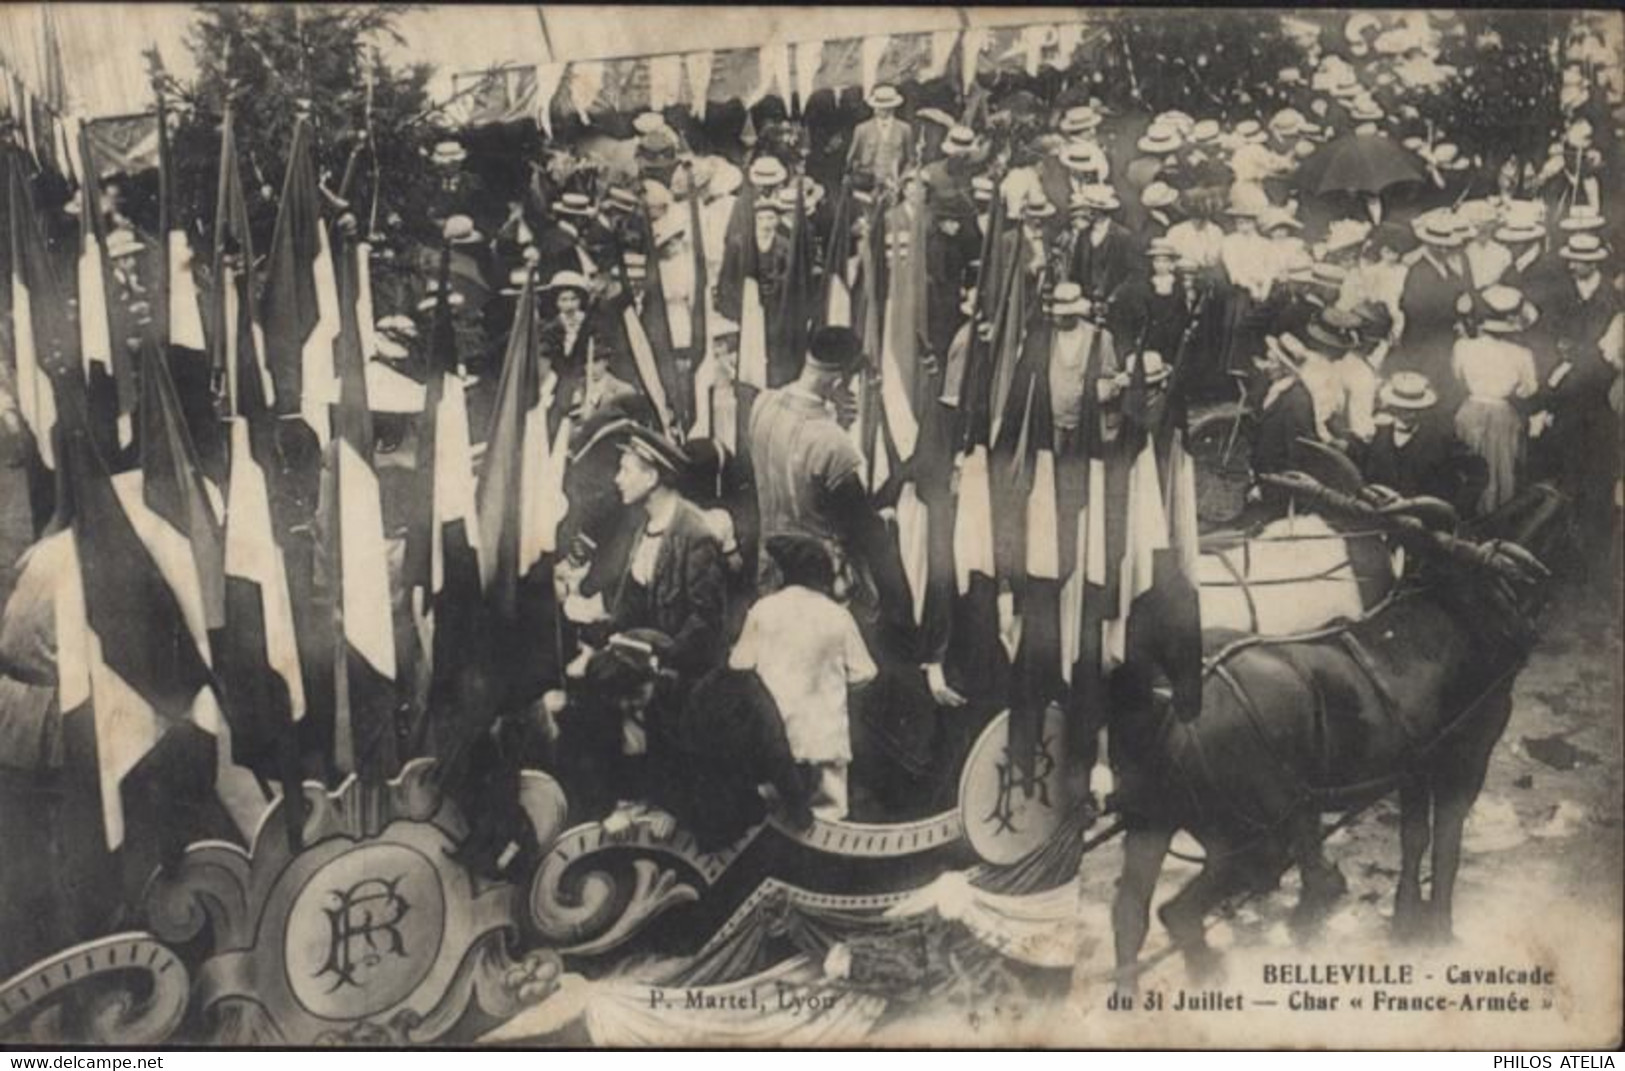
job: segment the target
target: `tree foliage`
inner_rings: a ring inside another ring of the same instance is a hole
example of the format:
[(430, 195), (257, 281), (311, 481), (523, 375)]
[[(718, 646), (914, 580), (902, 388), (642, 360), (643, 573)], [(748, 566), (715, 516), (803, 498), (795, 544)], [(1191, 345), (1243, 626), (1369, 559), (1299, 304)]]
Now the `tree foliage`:
[(393, 25), (405, 7), (389, 5), (202, 5), (190, 43), (198, 73), (190, 85), (167, 84), (182, 113), (173, 135), (182, 218), (195, 222), (201, 236), (212, 226), (222, 118), (229, 98), (259, 249), (267, 248), (295, 122), (304, 113), (313, 125), (315, 160), (328, 190), (338, 194), (353, 153), (357, 157), (346, 195), (364, 228), (373, 223), (375, 196), (377, 226), (410, 244), (433, 237), (427, 209), (434, 179), (424, 151), (436, 137), (427, 89), (429, 67), (392, 68), (381, 59), (378, 45), (397, 36)]
[(1173, 17), (1165, 10), (1126, 10), (1112, 19), (1112, 45), (1104, 55), (1110, 67), (1103, 82), (1108, 102), (1120, 108), (1142, 107), (1150, 111), (1181, 110), (1193, 115), (1235, 119), (1257, 115), (1264, 106), (1278, 70), (1299, 63), (1302, 54), (1283, 32), (1277, 12), (1236, 10), (1204, 12), (1200, 17)]

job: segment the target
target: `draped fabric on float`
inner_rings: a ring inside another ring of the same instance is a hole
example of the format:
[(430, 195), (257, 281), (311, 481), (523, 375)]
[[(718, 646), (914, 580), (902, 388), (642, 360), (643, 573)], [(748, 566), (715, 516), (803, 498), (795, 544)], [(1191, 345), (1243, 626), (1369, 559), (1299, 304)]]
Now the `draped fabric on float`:
[[(332, 440), (327, 449), (320, 512), (328, 553), (328, 589), (336, 601), (334, 617), (338, 630), (333, 639), (334, 677), (334, 762), (340, 773), (355, 772), (370, 780), (393, 775), (397, 763), (395, 715), (397, 667), (388, 561), (390, 552), (384, 532), (378, 479), (372, 467), (372, 422), (367, 400), (356, 305), (359, 266), (354, 246), (341, 242), (337, 248), (339, 332), (334, 352), (339, 400), (332, 414)], [(310, 395), (302, 398), (308, 413)]]
[(341, 310), (335, 275), (335, 258), (321, 217), (309, 123), (300, 119), (295, 128), (266, 270), (263, 305), (266, 358), (274, 384), (276, 412), (280, 415), (299, 414), (324, 447), (331, 433), (328, 410), (339, 398), (336, 364), (336, 343), (341, 330)]

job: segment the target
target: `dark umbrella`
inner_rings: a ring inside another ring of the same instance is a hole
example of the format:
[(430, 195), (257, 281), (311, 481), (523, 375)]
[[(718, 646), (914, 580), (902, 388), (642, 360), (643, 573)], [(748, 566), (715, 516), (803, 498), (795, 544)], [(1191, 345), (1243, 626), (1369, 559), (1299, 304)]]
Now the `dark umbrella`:
[(1380, 194), (1389, 187), (1407, 182), (1420, 181), (1425, 177), (1422, 168), (1413, 155), (1385, 135), (1349, 135), (1328, 144), (1306, 160), (1299, 170), (1299, 186), (1308, 193), (1323, 194), (1338, 192)]

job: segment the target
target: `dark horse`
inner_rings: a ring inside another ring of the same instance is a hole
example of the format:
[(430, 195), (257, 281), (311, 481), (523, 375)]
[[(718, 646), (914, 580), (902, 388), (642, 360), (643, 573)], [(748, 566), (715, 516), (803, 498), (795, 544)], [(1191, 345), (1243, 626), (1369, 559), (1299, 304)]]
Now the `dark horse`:
[[(1531, 621), (1544, 599), (1546, 573), (1528, 555), (1551, 555), (1568, 513), (1565, 499), (1547, 486), (1537, 486), (1476, 526), (1474, 542), (1426, 533), (1399, 588), (1364, 618), (1289, 638), (1207, 633), (1199, 716), (1184, 721), (1171, 708), (1148, 720), (1123, 746), (1154, 781), (1146, 806), (1126, 814), (1125, 862), (1112, 913), (1120, 984), (1132, 985), (1158, 875), (1175, 832), (1186, 829), (1205, 849), (1203, 869), (1158, 912), (1194, 978), (1208, 977), (1220, 964), (1204, 937), (1206, 915), (1236, 893), (1273, 889), (1289, 865), (1298, 865), (1304, 885), (1293, 928), (1310, 932), (1347, 886), (1321, 853), (1321, 814), (1362, 807), (1398, 788), (1401, 795), (1403, 860), (1394, 916), (1396, 938), (1448, 940), (1464, 822), (1483, 784), (1489, 758), (1510, 717), (1512, 683), (1535, 641)], [(1421, 899), (1420, 862), (1432, 839), (1432, 899)]]

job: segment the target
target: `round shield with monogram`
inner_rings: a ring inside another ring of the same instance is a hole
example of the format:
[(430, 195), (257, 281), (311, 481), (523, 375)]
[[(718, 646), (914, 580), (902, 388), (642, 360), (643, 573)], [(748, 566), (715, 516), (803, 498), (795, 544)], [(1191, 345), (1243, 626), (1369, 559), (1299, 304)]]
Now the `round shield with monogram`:
[(971, 751), (961, 775), (959, 805), (967, 841), (984, 862), (1004, 866), (1021, 860), (1046, 842), (1057, 830), (1069, 807), (1063, 774), (1065, 718), (1059, 710), (1050, 708), (1032, 742), (1031, 765), (1012, 755), (1010, 744), (1011, 711), (1000, 713), (986, 728)]

